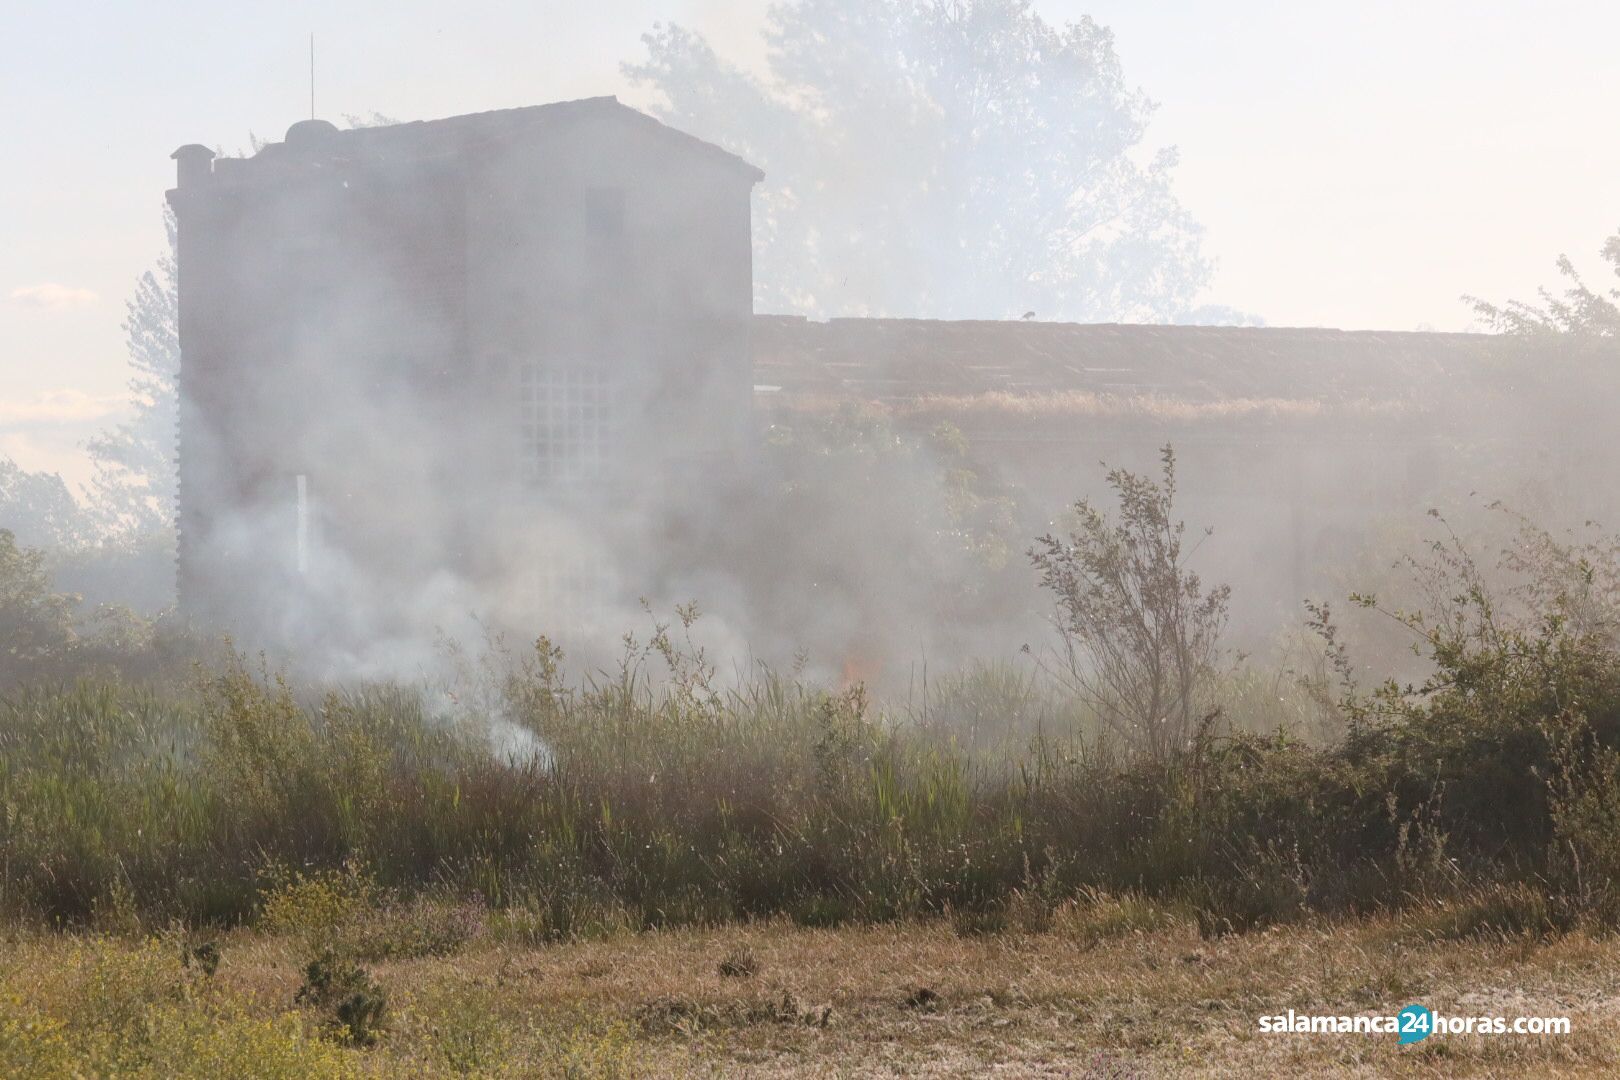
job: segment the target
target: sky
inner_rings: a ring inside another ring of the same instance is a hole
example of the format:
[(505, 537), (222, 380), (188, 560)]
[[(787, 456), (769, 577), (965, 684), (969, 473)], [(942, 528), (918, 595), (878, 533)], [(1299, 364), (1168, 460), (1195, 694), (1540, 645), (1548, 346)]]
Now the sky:
[[(1217, 269), (1205, 301), (1257, 314), (1269, 324), (1369, 329), (1468, 329), (1474, 320), (1461, 294), (1523, 298), (1556, 281), (1555, 256), (1566, 252), (1596, 275), (1600, 243), (1620, 226), (1620, 144), (1607, 120), (1620, 89), (1612, 42), (1620, 39), (1620, 4), (1550, 0), (1300, 2), (1162, 0), (1033, 0), (1040, 16), (1057, 24), (1088, 14), (1113, 30), (1126, 77), (1160, 104), (1145, 144), (1179, 148), (1176, 192), (1202, 226)], [(242, 149), (252, 133), (274, 139), (309, 112), (308, 34), (316, 35), (316, 112), (331, 119), (377, 112), (406, 121), (608, 93), (644, 106), (645, 93), (624, 83), (619, 64), (644, 55), (639, 37), (659, 20), (700, 30), (722, 55), (757, 69), (767, 0), (577, 0), (322, 2), (0, 0), (0, 221), (0, 456), (80, 482), (89, 474), (82, 441), (121, 416), (128, 373), (120, 324), (136, 279), (162, 253), (162, 192), (174, 184), (172, 149), (187, 142)]]

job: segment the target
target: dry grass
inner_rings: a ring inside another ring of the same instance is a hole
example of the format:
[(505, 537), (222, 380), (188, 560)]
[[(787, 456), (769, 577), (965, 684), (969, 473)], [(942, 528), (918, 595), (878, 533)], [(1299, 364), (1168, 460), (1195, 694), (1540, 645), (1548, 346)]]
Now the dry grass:
[[(508, 947), (487, 939), (456, 956), (387, 961), (369, 967), (390, 998), (390, 1026), (374, 1049), (341, 1048), (321, 1034), (314, 1017), (292, 1010), (303, 957), (293, 940), (241, 933), (223, 939), (223, 962), (214, 978), (182, 971), (167, 947), (48, 936), (0, 946), (0, 983), (7, 997), (39, 1009), (53, 1038), (82, 1048), (94, 1027), (108, 1046), (134, 1031), (161, 1048), (167, 1027), (187, 1027), (189, 1041), (224, 1057), (243, 1029), (257, 1037), (302, 1018), (309, 1040), (289, 1075), (333, 1075), (350, 1068), (369, 1075), (677, 1076), (701, 1075), (1001, 1076), (1612, 1075), (1620, 1064), (1620, 941), (1573, 934), (1554, 941), (1437, 941), (1424, 933), (1422, 920), (1308, 925), (1206, 941), (1172, 915), (1149, 931), (1077, 908), (1062, 911), (1044, 932), (961, 936), (946, 922), (817, 931), (780, 925), (638, 934), (537, 948)], [(1575, 1031), (1567, 1037), (1439, 1036), (1400, 1048), (1389, 1035), (1258, 1035), (1257, 1016), (1288, 1009), (1338, 1014), (1391, 1013), (1415, 1001), (1448, 1015), (1570, 1015)], [(758, 959), (756, 976), (721, 975), (718, 962), (741, 949)], [(126, 1046), (124, 1062), (143, 1060)]]

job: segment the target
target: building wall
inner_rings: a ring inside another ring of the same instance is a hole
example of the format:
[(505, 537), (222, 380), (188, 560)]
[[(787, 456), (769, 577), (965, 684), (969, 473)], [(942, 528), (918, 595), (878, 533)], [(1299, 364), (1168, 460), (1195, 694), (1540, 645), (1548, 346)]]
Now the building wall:
[[(705, 159), (611, 116), (531, 132), (412, 147), (400, 138), (358, 153), (348, 135), (317, 131), (314, 145), (277, 144), (246, 161), (221, 161), (170, 193), (178, 218), (181, 289), (180, 605), (202, 623), (270, 644), (317, 634), (359, 641), (421, 631), (416, 596), (424, 591), (490, 597), (519, 610), (544, 598), (506, 585), (565, 557), (558, 532), (591, 528), (593, 545), (646, 523), (646, 490), (669, 491), (674, 477), (735, 460), (750, 437), (747, 333), (751, 307), (749, 208), (752, 171)], [(638, 507), (635, 523), (615, 523), (623, 507)]]

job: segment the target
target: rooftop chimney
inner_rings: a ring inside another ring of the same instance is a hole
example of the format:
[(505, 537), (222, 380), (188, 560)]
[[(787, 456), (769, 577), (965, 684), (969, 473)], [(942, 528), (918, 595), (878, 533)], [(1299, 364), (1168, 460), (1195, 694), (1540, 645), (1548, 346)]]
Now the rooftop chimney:
[(212, 150), (199, 144), (187, 144), (179, 148), (171, 154), (171, 158), (177, 162), (177, 187), (184, 188), (207, 181), (211, 174), (211, 163), (215, 155)]

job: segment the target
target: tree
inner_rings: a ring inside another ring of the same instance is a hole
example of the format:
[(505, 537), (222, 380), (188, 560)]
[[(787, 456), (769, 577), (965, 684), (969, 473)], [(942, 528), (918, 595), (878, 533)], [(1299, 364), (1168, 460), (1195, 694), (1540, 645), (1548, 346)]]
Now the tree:
[(1197, 227), (1170, 190), (1175, 151), (1166, 148), (1144, 161), (1139, 151), (1154, 104), (1126, 83), (1110, 32), (1087, 17), (1058, 29), (1031, 12), (1028, 0), (793, 0), (771, 7), (767, 32), (769, 80), (758, 79), (718, 57), (702, 37), (676, 25), (654, 26), (644, 63), (624, 65), (625, 75), (657, 92), (665, 120), (740, 153), (768, 173), (755, 213), (757, 302), (762, 308), (820, 314), (1011, 317), (1030, 310), (1047, 319), (1158, 321), (1210, 316), (1192, 303), (1211, 275)]
[(92, 439), (86, 447), (96, 467), (89, 489), (90, 504), (107, 539), (130, 540), (166, 531), (170, 524), (176, 492), (176, 428), (178, 416), (177, 383), (179, 365), (177, 268), (174, 251), (177, 226), (172, 212), (166, 209), (164, 218), (169, 250), (138, 280), (133, 298), (127, 304), (128, 315), (123, 325), (132, 373), (128, 386), (131, 394), (132, 415), (128, 420)]
[(77, 640), (72, 618), (79, 598), (55, 592), (41, 551), (19, 546), (12, 531), (0, 528), (0, 677), (8, 681), (38, 662), (60, 654)]
[(80, 547), (92, 541), (92, 528), (84, 511), (58, 474), (26, 471), (9, 459), (0, 459), (0, 527), (10, 531), (18, 543), (33, 547), (42, 547), (60, 550)]
[[(1601, 292), (1588, 286), (1566, 254), (1557, 259), (1558, 269), (1568, 284), (1560, 296), (1544, 288), (1538, 291), (1539, 303), (1512, 301), (1497, 305), (1475, 297), (1464, 297), (1493, 330), (1506, 333), (1529, 334), (1568, 333), (1602, 337), (1620, 336), (1620, 287)], [(1620, 278), (1620, 232), (1603, 243), (1602, 257)]]
[(1163, 482), (1114, 468), (1106, 476), (1120, 503), (1116, 521), (1083, 498), (1074, 508), (1078, 528), (1066, 539), (1049, 534), (1039, 538), (1028, 555), (1057, 604), (1056, 623), (1061, 643), (1057, 673), (1094, 709), (1110, 731), (1132, 749), (1162, 763), (1191, 742), (1204, 718), (1214, 715), (1209, 692), (1220, 636), (1225, 626), (1230, 588), (1224, 585), (1205, 590), (1198, 575), (1187, 568), (1183, 545), (1184, 523), (1174, 520), (1175, 456), (1168, 444), (1162, 451)]

